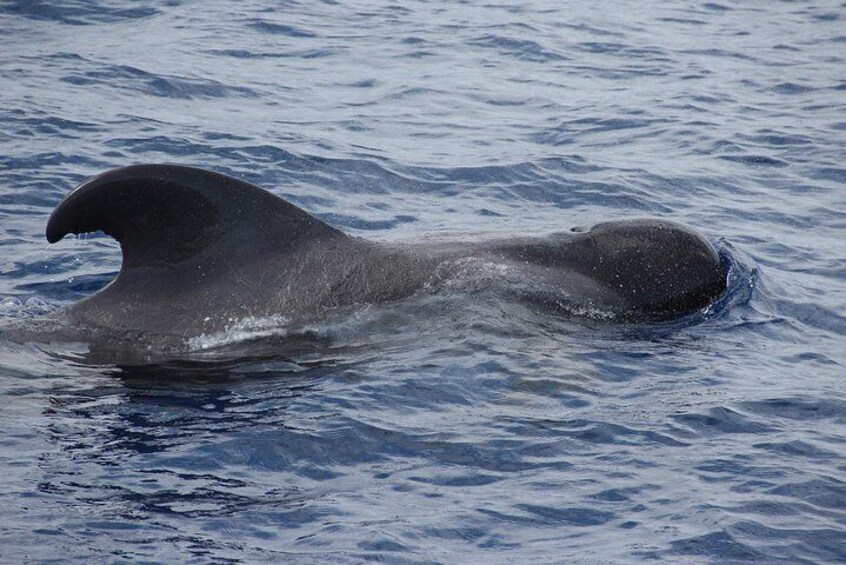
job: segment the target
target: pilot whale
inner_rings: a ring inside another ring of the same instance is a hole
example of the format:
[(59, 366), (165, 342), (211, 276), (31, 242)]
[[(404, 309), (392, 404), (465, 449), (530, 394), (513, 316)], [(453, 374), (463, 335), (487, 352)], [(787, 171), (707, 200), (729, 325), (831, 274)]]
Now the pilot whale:
[(234, 320), (278, 315), (294, 318), (348, 306), (401, 300), (421, 291), (437, 272), (441, 276), (462, 259), (479, 259), (515, 268), (525, 278), (544, 282), (544, 287), (561, 290), (550, 302), (590, 307), (626, 322), (664, 320), (689, 314), (709, 305), (726, 290), (727, 269), (713, 245), (699, 232), (682, 224), (661, 219), (626, 219), (540, 236), (501, 237), (472, 242), (386, 243), (350, 236), (281, 198), (248, 182), (197, 168), (165, 164), (123, 166), (87, 180), (67, 195), (53, 211), (46, 228), (46, 239), (53, 244), (67, 235), (101, 231), (118, 241), (123, 255), (119, 274), (106, 288), (66, 308), (64, 315), (72, 323), (122, 332), (139, 332), (184, 337), (225, 330)]

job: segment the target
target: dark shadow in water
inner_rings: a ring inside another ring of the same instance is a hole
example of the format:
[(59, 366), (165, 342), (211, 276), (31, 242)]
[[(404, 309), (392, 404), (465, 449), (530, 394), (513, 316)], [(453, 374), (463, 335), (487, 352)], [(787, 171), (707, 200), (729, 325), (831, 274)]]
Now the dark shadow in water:
[[(304, 488), (301, 483), (336, 475), (321, 449), (338, 448), (315, 439), (313, 430), (301, 428), (302, 411), (315, 411), (314, 418), (329, 417), (332, 409), (324, 410), (310, 396), (318, 393), (328, 377), (345, 368), (337, 359), (314, 355), (308, 360), (255, 354), (232, 359), (178, 360), (156, 364), (113, 366), (104, 372), (115, 379), (97, 379), (93, 386), (55, 395), (45, 413), (44, 435), (58, 448), (39, 462), (43, 472), (38, 487), (43, 496), (60, 496), (90, 513), (86, 519), (65, 521), (60, 527), (68, 531), (103, 523), (99, 536), (111, 535), (110, 524), (120, 527), (123, 547), (143, 553), (150, 540), (164, 540), (199, 558), (230, 549), (234, 538), (214, 533), (228, 528), (232, 520), (270, 522), (273, 528), (292, 528), (337, 518), (343, 511), (319, 502), (324, 495), (320, 488)], [(90, 542), (96, 546), (110, 543), (93, 537)]]

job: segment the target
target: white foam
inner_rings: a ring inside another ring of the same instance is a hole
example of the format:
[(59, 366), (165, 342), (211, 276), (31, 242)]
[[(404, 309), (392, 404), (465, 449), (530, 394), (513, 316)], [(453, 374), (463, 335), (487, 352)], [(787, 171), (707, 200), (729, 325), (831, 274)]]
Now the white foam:
[(284, 336), (290, 334), (290, 318), (280, 315), (274, 315), (266, 317), (248, 317), (232, 321), (223, 331), (199, 335), (186, 340), (186, 344), (191, 351), (201, 351), (250, 340), (258, 338), (274, 336)]
[(560, 301), (556, 304), (563, 310), (575, 316), (589, 319), (605, 321), (611, 321), (617, 318), (618, 314), (612, 311), (601, 309), (595, 306), (589, 301), (585, 304), (580, 304), (565, 303)]

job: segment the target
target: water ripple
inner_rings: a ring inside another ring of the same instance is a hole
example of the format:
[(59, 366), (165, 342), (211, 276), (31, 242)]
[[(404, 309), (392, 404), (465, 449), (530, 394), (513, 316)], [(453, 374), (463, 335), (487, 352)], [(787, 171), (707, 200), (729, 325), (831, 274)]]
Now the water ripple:
[[(205, 2), (102, 0), (12, 1), (0, 6), (0, 276), (0, 468), (4, 508), (0, 544), (9, 562), (557, 563), (691, 562), (843, 563), (846, 544), (846, 399), (842, 391), (846, 321), (844, 221), (843, 17), (833, 4), (644, 3), (529, 2)], [(523, 281), (476, 264), (457, 284), (382, 307), (355, 307), (295, 329), (273, 319), (207, 341), (182, 355), (154, 350), (141, 336), (83, 332), (71, 341), (56, 311), (110, 283), (121, 266), (119, 245), (101, 234), (45, 247), (42, 230), (50, 211), (72, 186), (110, 167), (142, 162), (170, 162), (205, 167), (256, 183), (355, 235), (397, 241), (547, 233), (612, 218), (652, 215), (687, 222), (711, 237), (729, 268), (728, 292), (710, 308), (666, 324), (625, 324), (551, 314), (512, 299)]]

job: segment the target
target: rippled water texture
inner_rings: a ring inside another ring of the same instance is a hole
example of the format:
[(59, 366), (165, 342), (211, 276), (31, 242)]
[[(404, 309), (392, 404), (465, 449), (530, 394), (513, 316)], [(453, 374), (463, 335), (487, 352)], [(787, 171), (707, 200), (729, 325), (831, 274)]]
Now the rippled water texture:
[[(11, 563), (360, 563), (846, 563), (846, 245), (844, 241), (846, 122), (846, 6), (841, 2), (582, 2), (242, 1), (5, 0), (0, 8), (0, 328), (26, 328), (34, 339), (11, 339), (0, 330), (0, 561)], [(106, 362), (82, 343), (52, 342), (45, 316), (105, 285), (120, 268), (119, 248), (102, 234), (47, 246), (42, 233), (51, 209), (76, 182), (114, 166), (161, 161), (206, 167), (265, 186), (350, 233), (381, 240), (451, 232), (544, 233), (611, 218), (651, 215), (690, 223), (708, 234), (732, 266), (730, 293), (713, 309), (678, 324), (644, 327), (577, 321), (531, 311), (487, 290), (496, 277), (482, 272), (476, 288), (445, 289), (424, 299), (342, 312), (295, 337), (272, 329), (205, 338), (188, 358), (163, 362)]]

